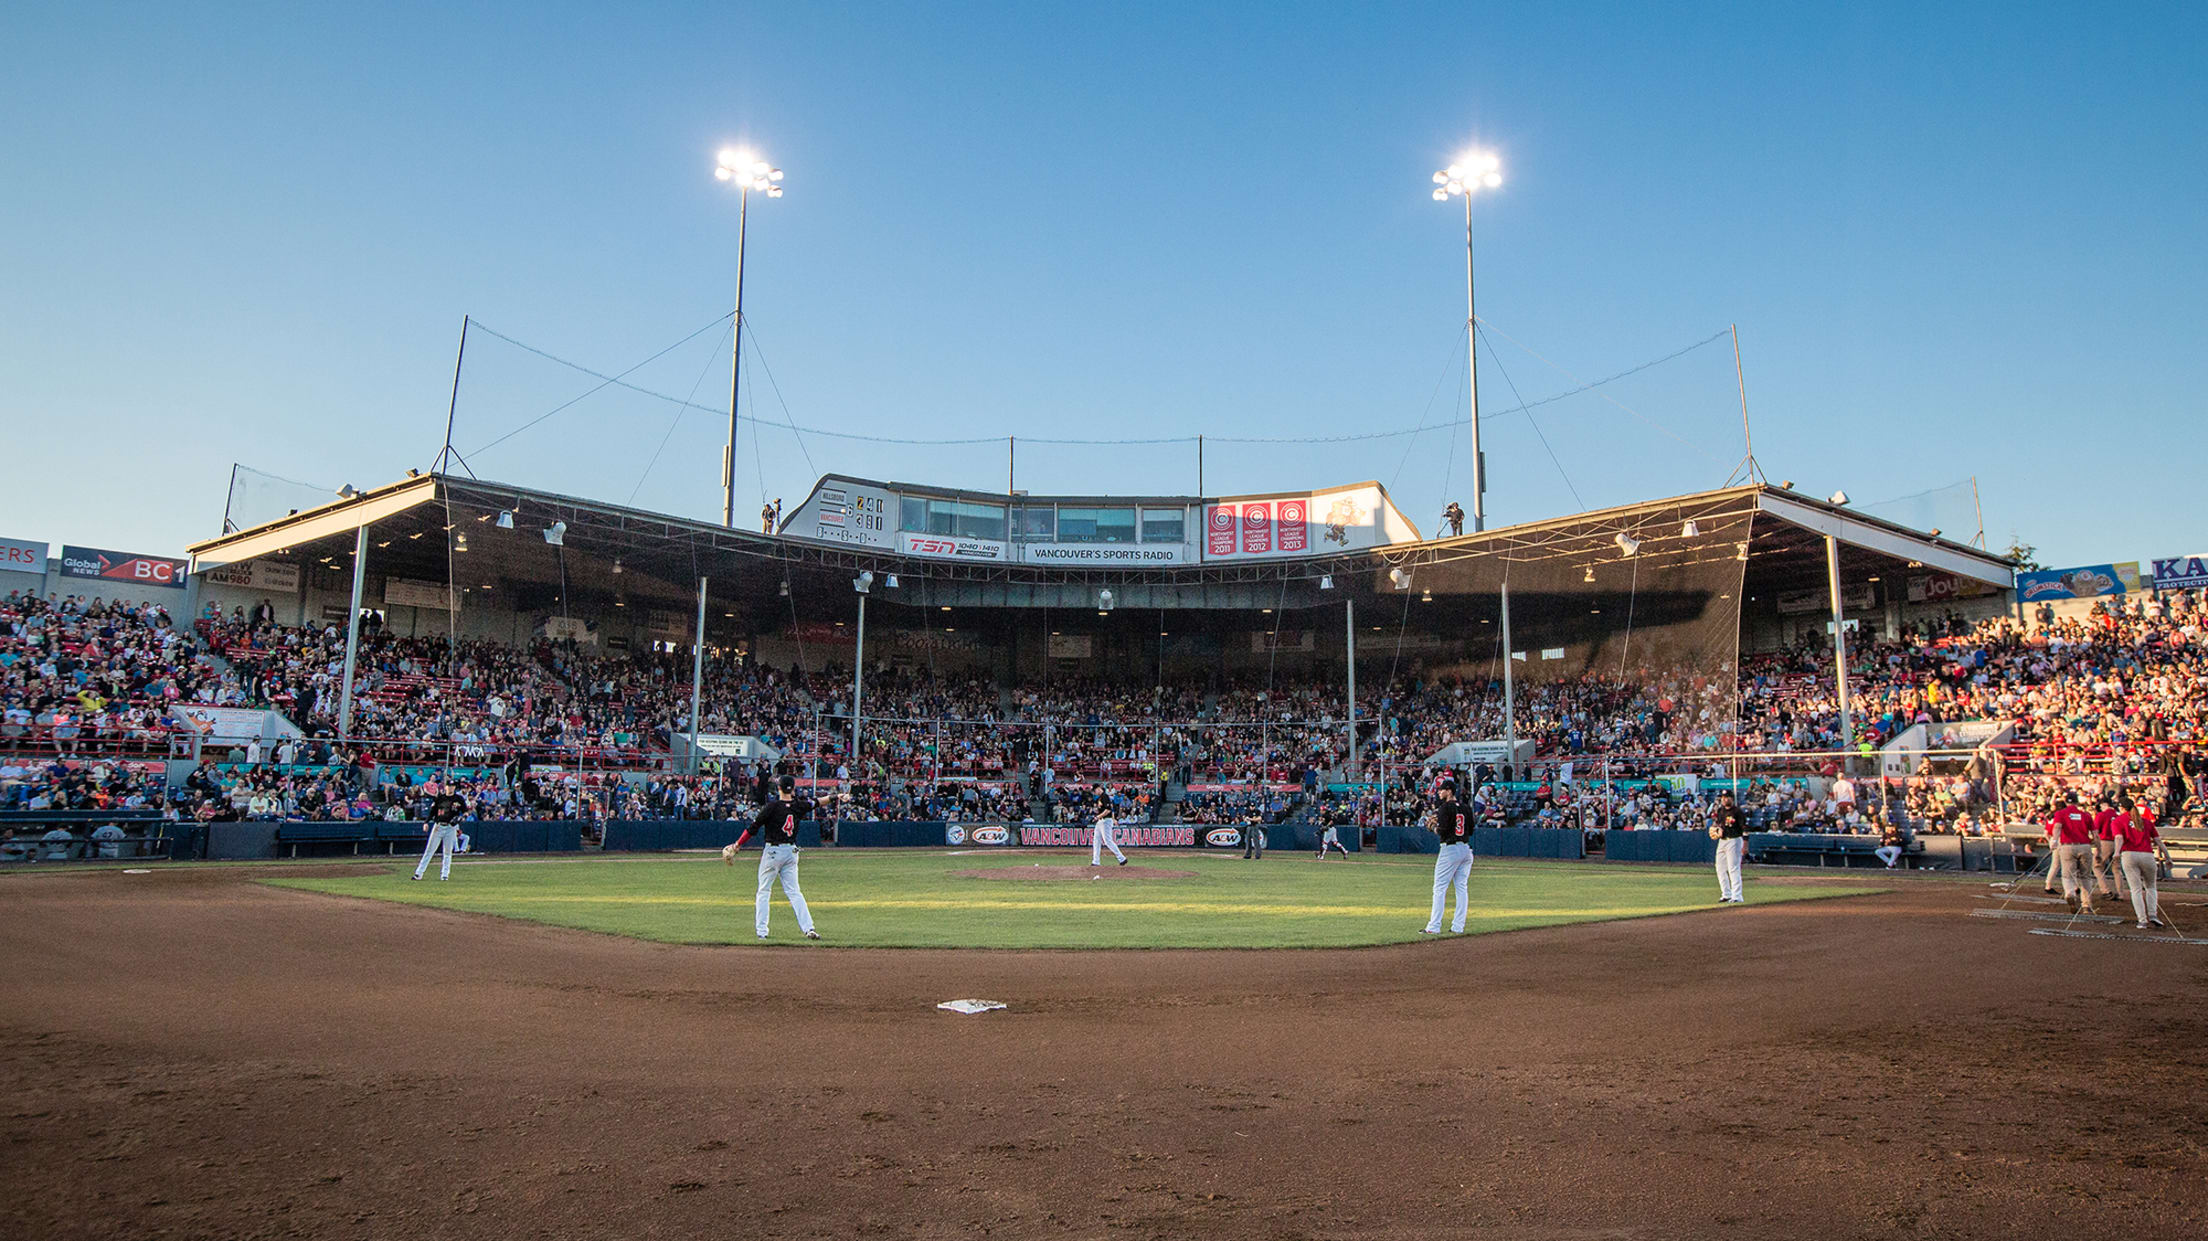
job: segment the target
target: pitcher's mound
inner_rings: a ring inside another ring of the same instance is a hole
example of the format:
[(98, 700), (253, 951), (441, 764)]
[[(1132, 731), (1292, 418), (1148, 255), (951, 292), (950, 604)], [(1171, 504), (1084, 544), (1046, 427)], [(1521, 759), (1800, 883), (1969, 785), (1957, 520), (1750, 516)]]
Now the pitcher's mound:
[(964, 870), (953, 872), (957, 877), (988, 880), (1065, 881), (1071, 880), (1086, 881), (1093, 877), (1102, 880), (1148, 880), (1192, 877), (1196, 872), (1156, 868), (1133, 864), (1125, 866), (1107, 864), (1100, 867), (1084, 865), (1028, 865)]

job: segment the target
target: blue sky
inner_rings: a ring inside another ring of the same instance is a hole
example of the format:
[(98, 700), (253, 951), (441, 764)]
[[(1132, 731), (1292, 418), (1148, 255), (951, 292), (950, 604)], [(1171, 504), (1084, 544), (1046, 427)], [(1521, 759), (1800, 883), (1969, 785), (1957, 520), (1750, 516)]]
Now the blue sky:
[[(716, 148), (745, 141), (788, 170), (788, 195), (751, 213), (746, 409), (824, 429), (913, 438), (1210, 438), (1204, 481), (1214, 494), (1379, 478), (1424, 528), (1469, 479), (1461, 432), (1331, 445), (1232, 445), (1225, 438), (1339, 435), (1446, 421), (1464, 409), (1461, 217), (1428, 198), (1427, 174), (1466, 147), (1497, 151), (1508, 179), (1477, 207), (1484, 423), (1492, 524), (1716, 486), (1741, 456), (1738, 393), (1724, 342), (1528, 415), (1504, 412), (1740, 326), (1758, 457), (1771, 477), (1872, 502), (1980, 480), (1990, 543), (2019, 534), (2059, 565), (2204, 550), (2208, 532), (2192, 475), (2208, 448), (2198, 384), (2204, 311), (2208, 20), (2200, 6), (1876, 6), (1182, 5), (94, 6), (14, 3), (0, 20), (0, 397), (13, 457), (0, 534), (167, 553), (217, 530), (232, 461), (319, 485), (383, 482), (429, 462), (441, 441), (461, 315), (598, 370), (621, 370), (727, 314), (734, 284), (735, 201), (709, 174)], [(496, 447), (483, 446), (594, 383), (479, 335), (461, 385), (456, 442), (481, 475), (699, 516), (718, 514), (720, 421), (638, 393), (602, 392)], [(794, 504), (820, 471), (1001, 488), (1003, 447), (890, 446), (768, 429), (744, 435), (738, 513), (775, 494)], [(1028, 446), (1018, 456), (1023, 488), (1151, 493), (1195, 489), (1193, 446)], [(711, 329), (630, 378), (654, 390), (726, 405), (726, 329)], [(1968, 488), (1913, 508), (1968, 538)]]

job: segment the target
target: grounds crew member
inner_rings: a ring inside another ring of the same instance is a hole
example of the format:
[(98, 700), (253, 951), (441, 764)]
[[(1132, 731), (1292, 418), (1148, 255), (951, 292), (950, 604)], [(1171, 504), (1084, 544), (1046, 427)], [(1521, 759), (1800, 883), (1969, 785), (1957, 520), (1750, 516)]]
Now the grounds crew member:
[(1430, 917), (1421, 934), (1441, 934), (1441, 920), (1449, 893), (1454, 890), (1455, 908), (1451, 931), (1460, 934), (1465, 931), (1468, 909), (1468, 880), (1473, 861), (1471, 841), (1475, 824), (1472, 811), (1458, 799), (1455, 781), (1451, 778), (1444, 781), (1440, 788), (1441, 800), (1434, 812), (1433, 825), (1440, 843), (1434, 874), (1433, 899)]
[(1720, 903), (1744, 903), (1742, 868), (1745, 850), (1745, 819), (1737, 805), (1734, 793), (1729, 789), (1720, 794), (1719, 804), (1712, 813), (1709, 835), (1716, 844), (1714, 863), (1720, 886)]
[(2128, 802), (2128, 797), (2120, 796), (2103, 798), (2103, 808), (2094, 814), (2095, 831), (2094, 848), (2091, 865), (2091, 878), (2099, 896), (2113, 902), (2124, 895), (2123, 872), (2115, 823), (2121, 812), (2119, 802)]
[(2153, 819), (2127, 796), (2121, 798), (2109, 821), (2114, 830), (2119, 862), (2130, 896), (2139, 929), (2161, 928), (2165, 925), (2159, 917), (2158, 896), (2159, 859), (2156, 854), (2163, 848)]
[(2094, 817), (2077, 805), (2076, 791), (2065, 792), (2064, 803), (2044, 824), (2064, 898), (2075, 912), (2093, 914), (2093, 890), (2089, 872), (2092, 863), (2094, 830)]
[(424, 788), (430, 797), (429, 822), (424, 825), (428, 835), (424, 852), (412, 877), (416, 881), (423, 878), (432, 857), (442, 851), (439, 881), (449, 880), (453, 855), (457, 848), (458, 824), (467, 811), (467, 802), (455, 793), (450, 784), (432, 782)]
[(724, 863), (733, 865), (736, 854), (755, 831), (761, 835), (763, 845), (755, 903), (755, 930), (758, 939), (768, 939), (771, 891), (778, 877), (804, 937), (820, 939), (799, 885), (797, 831), (799, 822), (811, 812), (811, 804), (796, 797), (794, 779), (786, 774), (779, 779), (778, 795), (759, 811), (751, 826), (723, 851)]

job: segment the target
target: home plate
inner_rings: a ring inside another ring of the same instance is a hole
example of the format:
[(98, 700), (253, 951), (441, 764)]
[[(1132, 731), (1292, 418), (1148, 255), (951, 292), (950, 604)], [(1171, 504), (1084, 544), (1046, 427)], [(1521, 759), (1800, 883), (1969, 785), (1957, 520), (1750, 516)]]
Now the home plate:
[(976, 999), (956, 999), (937, 1004), (937, 1008), (967, 1015), (972, 1015), (994, 1010), (1006, 1009), (1007, 1005), (1000, 1002)]

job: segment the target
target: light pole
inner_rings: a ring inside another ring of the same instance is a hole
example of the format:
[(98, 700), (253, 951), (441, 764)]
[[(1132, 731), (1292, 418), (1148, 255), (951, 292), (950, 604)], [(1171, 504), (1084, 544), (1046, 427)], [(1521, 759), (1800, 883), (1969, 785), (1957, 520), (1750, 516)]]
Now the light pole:
[(733, 528), (734, 502), (734, 465), (737, 437), (742, 325), (742, 297), (746, 226), (749, 194), (756, 189), (771, 198), (782, 197), (783, 171), (745, 151), (725, 148), (720, 152), (714, 174), (716, 179), (736, 186), (740, 193), (738, 254), (731, 376), (731, 404), (728, 439), (724, 452), (724, 527)]
[(1452, 196), (1464, 199), (1466, 248), (1468, 356), (1473, 466), (1473, 516), (1475, 533), (1484, 529), (1484, 496), (1486, 480), (1478, 420), (1476, 314), (1474, 307), (1474, 278), (1471, 197), (1477, 189), (1499, 187), (1501, 179), (1499, 158), (1490, 153), (1470, 154), (1432, 175), (1432, 199), (1446, 203)]
[(857, 638), (853, 674), (853, 686), (850, 766), (855, 778), (860, 778), (860, 748), (862, 737), (863, 693), (863, 673), (866, 603), (875, 576), (871, 571), (862, 571), (852, 582), (858, 597)]

